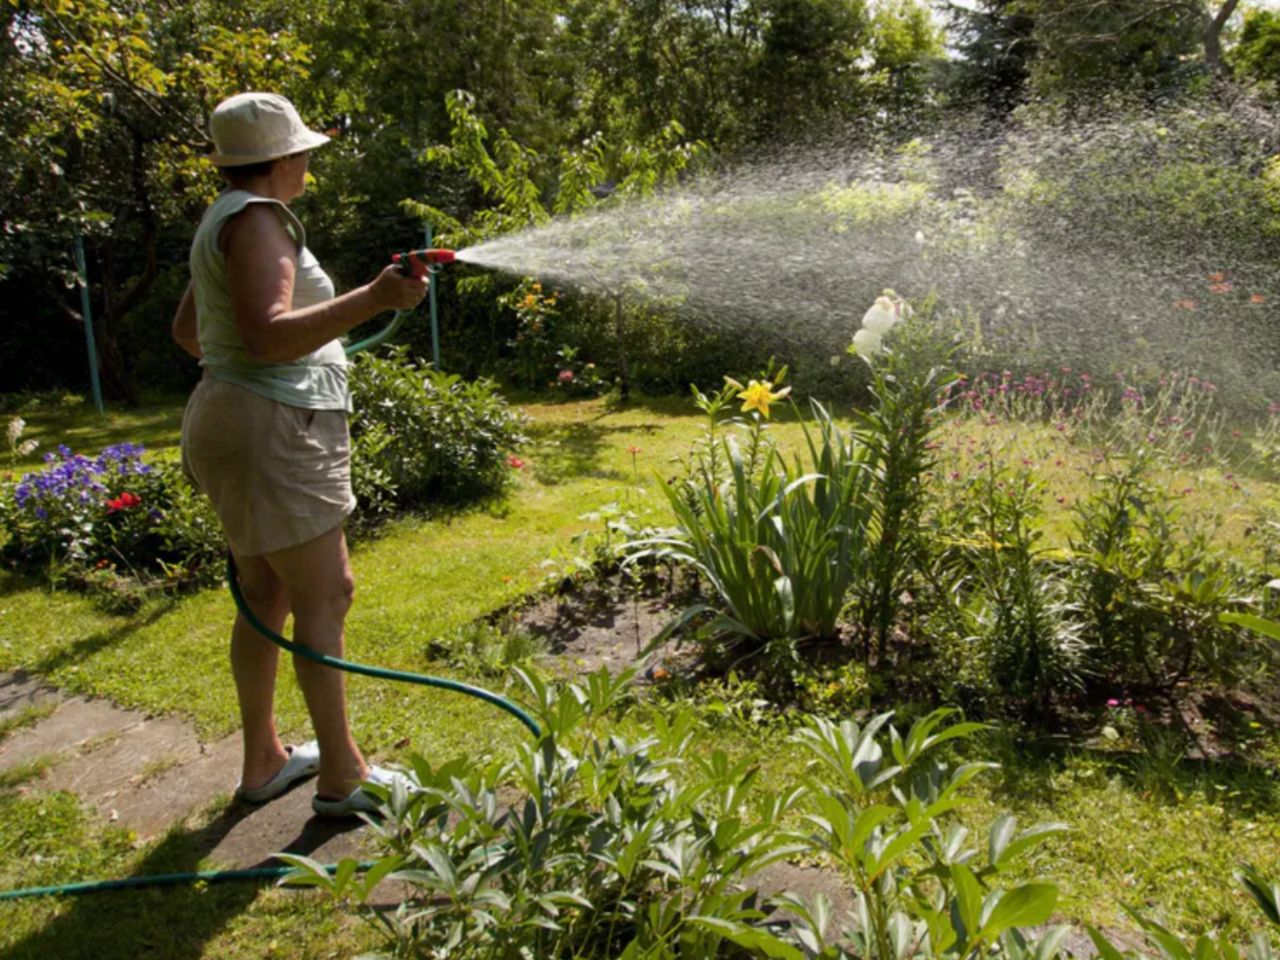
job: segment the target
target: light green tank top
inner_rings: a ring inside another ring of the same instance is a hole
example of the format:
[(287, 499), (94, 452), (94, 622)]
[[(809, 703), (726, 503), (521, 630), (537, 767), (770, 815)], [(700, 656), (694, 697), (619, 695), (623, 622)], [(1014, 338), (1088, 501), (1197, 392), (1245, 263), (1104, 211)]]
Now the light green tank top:
[(347, 379), (347, 361), (341, 341), (334, 340), (309, 355), (290, 362), (276, 363), (255, 361), (248, 356), (235, 322), (227, 284), (225, 256), (218, 247), (218, 237), (227, 220), (242, 211), (250, 202), (271, 204), (298, 246), (298, 256), (291, 309), (298, 309), (334, 298), (334, 284), (305, 245), (305, 231), (295, 215), (280, 201), (239, 190), (226, 190), (208, 208), (196, 232), (190, 254), (199, 341), (202, 354), (201, 364), (217, 379), (236, 384), (283, 404), (307, 409), (352, 411)]

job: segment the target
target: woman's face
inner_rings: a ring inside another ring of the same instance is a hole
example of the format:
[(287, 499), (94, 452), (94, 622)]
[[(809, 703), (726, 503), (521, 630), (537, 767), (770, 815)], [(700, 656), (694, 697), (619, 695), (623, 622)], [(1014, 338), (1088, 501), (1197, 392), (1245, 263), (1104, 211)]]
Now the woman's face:
[(290, 200), (300, 196), (305, 192), (306, 184), (306, 178), (309, 162), (309, 151), (304, 151), (284, 158), (284, 163), (286, 176), (284, 185)]

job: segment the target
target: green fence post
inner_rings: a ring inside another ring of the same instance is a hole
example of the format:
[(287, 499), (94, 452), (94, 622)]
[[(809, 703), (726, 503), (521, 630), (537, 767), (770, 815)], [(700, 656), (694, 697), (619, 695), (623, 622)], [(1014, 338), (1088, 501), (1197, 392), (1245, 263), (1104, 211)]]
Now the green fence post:
[[(429, 287), (428, 291), (433, 360), (434, 368), (439, 372), (441, 366), (437, 306), (437, 278), (438, 266), (432, 266), (429, 271)], [(431, 223), (426, 223), (424, 227), (426, 246), (429, 250), (432, 246), (433, 234)]]
[(87, 281), (87, 267), (81, 234), (77, 232), (75, 236), (74, 251), (78, 283), (81, 295), (82, 313), (84, 324), (92, 393), (96, 408), (99, 414), (104, 413), (104, 406), (100, 382), (96, 347), (89, 291)]

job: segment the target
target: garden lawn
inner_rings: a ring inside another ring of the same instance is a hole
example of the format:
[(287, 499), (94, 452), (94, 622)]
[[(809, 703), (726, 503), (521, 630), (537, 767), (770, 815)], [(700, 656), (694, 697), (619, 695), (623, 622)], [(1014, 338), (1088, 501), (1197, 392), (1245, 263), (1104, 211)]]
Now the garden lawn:
[[(428, 645), (578, 569), (591, 544), (574, 541), (580, 532), (602, 532), (602, 522), (583, 516), (611, 501), (644, 517), (661, 518), (666, 510), (654, 476), (670, 477), (703, 424), (685, 400), (664, 398), (616, 410), (599, 401), (527, 405), (531, 438), (509, 498), (473, 509), (398, 519), (353, 549), (358, 598), (349, 620), (348, 655), (353, 659), (401, 669), (448, 673), (429, 659)], [(1054, 818), (1068, 821), (1074, 832), (1048, 846), (1034, 866), (1062, 886), (1064, 915), (1077, 920), (1116, 923), (1118, 900), (1155, 907), (1188, 932), (1216, 923), (1241, 932), (1252, 918), (1229, 873), (1244, 858), (1275, 875), (1280, 844), (1280, 791), (1272, 778), (1225, 769), (1191, 774), (1175, 765), (1158, 776), (1083, 750), (1042, 753), (994, 744), (1006, 770), (979, 790), (970, 817), (976, 828), (1008, 808), (1026, 824)], [(187, 715), (208, 739), (229, 734), (237, 727), (234, 691), (224, 660), (232, 603), (223, 589), (152, 603), (131, 617), (103, 614), (89, 599), (5, 572), (0, 575), (0, 668), (35, 671), (56, 685), (152, 712)], [(0, 951), (21, 941), (25, 955), (68, 955), (67, 947), (97, 936), (106, 956), (202, 956), (223, 958), (350, 956), (370, 937), (309, 895), (222, 889), (121, 895), (101, 903), (130, 903), (129, 912), (81, 903), (7, 906)], [(70, 797), (43, 794), (32, 785), (28, 792), (0, 792), (0, 887), (195, 867), (190, 855), (192, 824), (143, 849), (83, 813)], [(363, 746), (379, 759), (402, 760), (410, 749), (438, 759), (465, 751), (506, 750), (526, 735), (519, 724), (477, 701), (442, 692), (354, 677), (349, 680), (352, 721)], [(975, 468), (987, 447), (1030, 461), (1045, 480), (1049, 527), (1060, 541), (1072, 502), (1086, 491), (1093, 461), (1046, 430), (962, 421), (946, 428), (937, 482)], [(151, 450), (175, 444), (182, 407), (171, 404), (102, 421), (82, 408), (28, 412), (28, 436), (91, 454), (109, 443), (142, 439)], [(1258, 504), (1274, 502), (1275, 489), (1257, 481), (1244, 488), (1208, 471), (1190, 480), (1171, 474), (1190, 515), (1216, 516), (1223, 548), (1249, 552), (1248, 519)], [(771, 786), (789, 784), (802, 774), (780, 731), (719, 719), (715, 738), (734, 753), (756, 755)], [(305, 730), (305, 713), (296, 686), (284, 670), (278, 703), (282, 729), (298, 734)], [(776, 427), (787, 444), (800, 439), (794, 422)], [(651, 707), (623, 724), (636, 727)]]

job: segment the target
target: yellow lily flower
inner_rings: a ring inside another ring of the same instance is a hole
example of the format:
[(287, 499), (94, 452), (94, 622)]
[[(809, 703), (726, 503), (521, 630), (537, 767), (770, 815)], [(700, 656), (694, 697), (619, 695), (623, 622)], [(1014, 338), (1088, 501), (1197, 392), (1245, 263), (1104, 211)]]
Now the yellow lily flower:
[(791, 388), (787, 387), (775, 392), (770, 389), (772, 385), (766, 381), (762, 383), (752, 379), (746, 387), (737, 396), (743, 400), (742, 413), (757, 409), (765, 418), (769, 418), (769, 404), (783, 398), (789, 394)]

